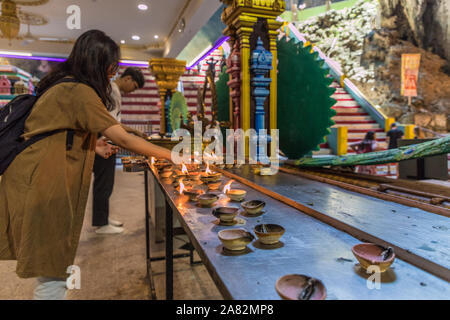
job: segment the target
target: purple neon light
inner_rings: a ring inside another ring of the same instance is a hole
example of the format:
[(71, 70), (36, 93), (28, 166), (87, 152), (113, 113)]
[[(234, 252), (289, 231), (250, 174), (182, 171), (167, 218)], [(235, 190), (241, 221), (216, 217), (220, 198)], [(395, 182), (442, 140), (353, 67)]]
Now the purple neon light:
[[(27, 56), (8, 54), (0, 54), (0, 57), (11, 58), (21, 59), (30, 60), (42, 60), (56, 62), (63, 62), (67, 60), (66, 58), (42, 57), (44, 56)], [(148, 64), (132, 63), (122, 63), (122, 62), (118, 64), (122, 66), (143, 67), (148, 67)]]
[(187, 70), (190, 70), (195, 67), (202, 61), (218, 48), (225, 42), (229, 40), (230, 37), (228, 36), (223, 36), (218, 39), (213, 47), (206, 53), (193, 64), (190, 66), (186, 67)]
[(46, 57), (32, 56), (28, 56), (4, 54), (0, 54), (0, 57), (13, 58), (19, 59), (34, 60), (44, 60), (48, 61), (63, 62), (67, 60), (64, 58), (56, 58)]

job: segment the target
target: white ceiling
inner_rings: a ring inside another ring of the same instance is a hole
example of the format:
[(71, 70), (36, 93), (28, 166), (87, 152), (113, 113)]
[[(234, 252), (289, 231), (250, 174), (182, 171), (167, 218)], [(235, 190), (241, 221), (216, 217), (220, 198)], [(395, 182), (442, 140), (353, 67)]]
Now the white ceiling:
[[(99, 29), (105, 32), (117, 42), (125, 40), (127, 46), (136, 46), (135, 51), (142, 51), (134, 56), (129, 49), (127, 58), (139, 58), (142, 53), (169, 56), (175, 56), (184, 48), (178, 48), (176, 53), (172, 48), (183, 47), (208, 20), (220, 5), (220, 0), (49, 0), (46, 4), (39, 6), (19, 6), (21, 10), (42, 15), (48, 20), (48, 24), (43, 26), (31, 26), (31, 34), (36, 37), (47, 37), (74, 40), (85, 31), (92, 29)], [(45, 53), (55, 52), (62, 55), (71, 46), (58, 44), (44, 44), (38, 40), (25, 46), (19, 41), (12, 41), (13, 48), (5, 47), (6, 40), (0, 40), (0, 49), (9, 49), (29, 51), (36, 50), (42, 51), (45, 46)], [(81, 30), (69, 30), (65, 24), (69, 16), (66, 11), (69, 6), (74, 4), (79, 6), (81, 10)], [(170, 32), (176, 24), (184, 7), (185, 11), (182, 16), (186, 19), (186, 34), (179, 34), (176, 30), (168, 37)], [(146, 4), (150, 7), (148, 11), (141, 11), (137, 8), (138, 4)], [(143, 48), (159, 46), (160, 50), (156, 53)], [(27, 30), (27, 25), (21, 25), (20, 35), (24, 36)], [(138, 35), (141, 39), (137, 41), (130, 39), (134, 35)], [(154, 38), (155, 34), (159, 36), (158, 40)], [(204, 13), (200, 16), (198, 12)]]
[[(187, 0), (49, 0), (49, 3), (39, 6), (21, 6), (22, 10), (42, 15), (48, 20), (48, 24), (43, 26), (31, 26), (31, 33), (36, 36), (46, 36), (75, 39), (85, 31), (92, 29), (99, 29), (104, 31), (116, 41), (125, 40), (129, 44), (152, 44), (164, 39), (167, 36), (179, 13)], [(81, 30), (69, 30), (66, 26), (66, 21), (68, 17), (66, 10), (69, 6), (74, 4), (79, 6), (81, 10)], [(149, 10), (145, 11), (140, 11), (136, 6), (142, 3), (149, 5)], [(135, 41), (131, 39), (131, 35), (140, 35), (141, 41)], [(26, 33), (26, 25), (21, 25), (21, 34)], [(154, 34), (160, 35), (160, 39), (154, 40)]]

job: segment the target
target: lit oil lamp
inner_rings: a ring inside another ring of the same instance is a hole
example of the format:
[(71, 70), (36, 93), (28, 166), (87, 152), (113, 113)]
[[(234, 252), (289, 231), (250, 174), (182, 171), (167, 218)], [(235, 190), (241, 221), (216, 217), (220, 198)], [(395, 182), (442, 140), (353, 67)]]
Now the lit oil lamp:
[(200, 181), (201, 176), (200, 172), (189, 172), (189, 174), (188, 175), (191, 180), (196, 181)]
[(223, 193), (224, 193), (233, 201), (240, 202), (244, 200), (247, 193), (245, 190), (235, 189), (231, 189), (231, 185), (234, 181), (235, 180), (231, 180), (224, 186)]
[(189, 201), (197, 201), (198, 196), (204, 194), (204, 191), (199, 189), (189, 189), (191, 190), (186, 190), (185, 189), (184, 194), (189, 197)]
[(201, 173), (200, 179), (205, 183), (212, 182), (219, 182), (222, 176), (222, 174), (220, 173), (214, 172), (210, 170), (209, 163), (207, 163), (207, 166), (205, 172)]
[(179, 184), (179, 186), (177, 190), (178, 191), (181, 196), (186, 188), (183, 182), (183, 179), (180, 179)]

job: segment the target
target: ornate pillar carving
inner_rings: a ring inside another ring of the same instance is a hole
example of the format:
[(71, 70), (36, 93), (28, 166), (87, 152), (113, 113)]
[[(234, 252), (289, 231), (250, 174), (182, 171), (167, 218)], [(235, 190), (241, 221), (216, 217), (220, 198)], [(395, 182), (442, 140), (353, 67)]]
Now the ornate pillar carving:
[(250, 123), (251, 89), (251, 79), (249, 62), (251, 53), (250, 42), (250, 36), (258, 19), (263, 19), (267, 22), (268, 28), (268, 34), (270, 41), (270, 50), (273, 56), (272, 67), (270, 74), (271, 81), (270, 88), (270, 129), (277, 129), (277, 120), (276, 116), (277, 108), (277, 53), (276, 42), (278, 31), (282, 23), (275, 20), (285, 9), (285, 0), (221, 0), (226, 6), (221, 17), (223, 21), (227, 26), (223, 34), (230, 36), (230, 44), (232, 48), (237, 37), (240, 43), (241, 67), (241, 92), (240, 115), (240, 127), (245, 130), (252, 127)]
[(186, 61), (182, 61), (171, 58), (155, 58), (150, 60), (149, 64), (151, 72), (155, 78), (155, 81), (158, 87), (160, 99), (161, 99), (161, 109), (160, 132), (161, 137), (167, 133), (166, 115), (165, 108), (166, 97), (168, 92), (174, 92), (177, 87), (180, 78), (185, 72), (186, 65)]

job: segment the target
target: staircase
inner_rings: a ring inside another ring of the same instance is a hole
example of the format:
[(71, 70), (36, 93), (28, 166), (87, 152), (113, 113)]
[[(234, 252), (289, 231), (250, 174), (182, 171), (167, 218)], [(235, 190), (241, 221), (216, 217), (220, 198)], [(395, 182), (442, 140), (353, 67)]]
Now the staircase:
[[(344, 126), (348, 128), (348, 144), (359, 142), (364, 139), (365, 135), (370, 131), (374, 131), (376, 134), (376, 139), (378, 143), (386, 143), (386, 134), (384, 129), (360, 106), (358, 104), (346, 90), (340, 86), (338, 82), (335, 81), (329, 86), (337, 89), (332, 97), (338, 102), (332, 107), (337, 113), (333, 119), (335, 123), (335, 127)], [(397, 178), (397, 165), (395, 164), (376, 165), (376, 175), (393, 178)], [(320, 151), (314, 153), (315, 156), (326, 155), (331, 155), (332, 151), (329, 147), (328, 143), (320, 144)], [(356, 154), (349, 146), (346, 154), (351, 155)]]
[[(386, 142), (386, 134), (383, 128), (366, 112), (358, 104), (347, 91), (343, 88), (335, 81), (329, 86), (336, 89), (336, 91), (332, 97), (338, 102), (332, 107), (338, 114), (332, 119), (335, 123), (334, 127), (343, 126), (347, 127), (348, 131), (348, 143), (350, 144), (363, 140), (367, 132), (374, 131), (378, 142)], [(314, 153), (314, 155), (328, 155), (332, 154), (332, 150), (329, 147), (328, 143), (320, 144), (320, 151)], [(353, 150), (348, 146), (348, 154), (355, 154)]]

